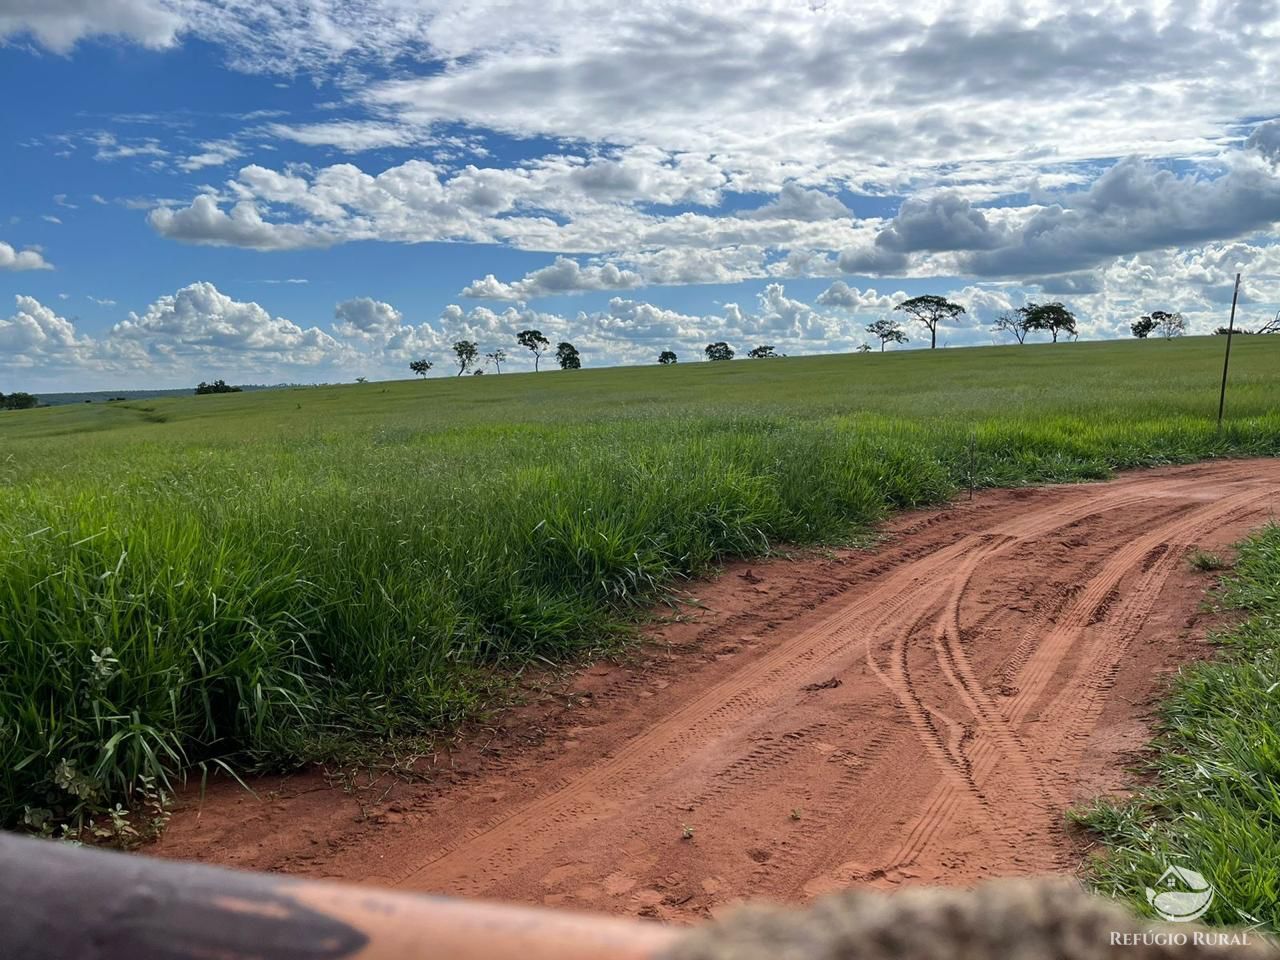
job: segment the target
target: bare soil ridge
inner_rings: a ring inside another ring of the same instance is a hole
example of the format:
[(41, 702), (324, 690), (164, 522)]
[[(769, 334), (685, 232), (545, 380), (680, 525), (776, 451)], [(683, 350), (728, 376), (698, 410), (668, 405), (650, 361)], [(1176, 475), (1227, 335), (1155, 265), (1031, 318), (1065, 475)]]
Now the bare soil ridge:
[(273, 793), (260, 801), (227, 784), (175, 819), (156, 853), (450, 894), (688, 920), (740, 899), (802, 900), (852, 884), (965, 883), (986, 877), (1071, 871), (1080, 858), (1062, 813), (1073, 802), (1129, 782), (1125, 768), (1147, 737), (1146, 715), (1164, 673), (1205, 652), (1200, 604), (1207, 581), (1184, 562), (1192, 546), (1221, 551), (1280, 506), (1280, 461), (1254, 459), (1134, 472), (1108, 483), (982, 492), (972, 501), (900, 516), (886, 526), (887, 540), (879, 549), (730, 567), (717, 582), (696, 585), (697, 614), (657, 628), (630, 663), (597, 665), (433, 760), (431, 783), (386, 782), (349, 796), (313, 773), (257, 785)]

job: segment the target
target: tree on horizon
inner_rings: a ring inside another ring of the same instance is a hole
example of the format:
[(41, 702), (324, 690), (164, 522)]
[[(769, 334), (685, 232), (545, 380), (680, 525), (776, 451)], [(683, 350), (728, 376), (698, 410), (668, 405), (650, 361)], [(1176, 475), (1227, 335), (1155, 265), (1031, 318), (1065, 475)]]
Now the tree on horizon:
[(895, 306), (894, 310), (901, 310), (913, 319), (922, 324), (931, 332), (931, 349), (935, 349), (938, 326), (945, 321), (953, 321), (967, 312), (965, 307), (946, 298), (934, 295), (922, 295), (907, 300)]
[(562, 370), (580, 369), (581, 365), (581, 360), (580, 353), (572, 343), (563, 341), (558, 344), (556, 352), (556, 358)]
[(704, 352), (708, 361), (724, 361), (733, 359), (735, 352), (725, 341), (719, 341), (707, 345)]
[(1179, 336), (1183, 336), (1186, 332), (1186, 320), (1180, 312), (1170, 312), (1158, 310), (1150, 313), (1150, 318), (1154, 323), (1156, 329), (1164, 339), (1169, 340)]
[(517, 334), (517, 342), (533, 353), (535, 360), (535, 372), (538, 372), (540, 357), (550, 346), (550, 342), (540, 330), (530, 329), (521, 331)]
[(992, 332), (998, 333), (1003, 332), (1012, 333), (1019, 344), (1024, 344), (1029, 331), (1027, 324), (1026, 307), (1004, 311), (996, 319), (991, 328)]
[(1140, 339), (1146, 339), (1156, 328), (1156, 321), (1149, 315), (1144, 315), (1130, 325), (1131, 332), (1134, 337)]
[(479, 356), (477, 343), (467, 340), (459, 340), (452, 345), (459, 365), (458, 376), (462, 375), (468, 371), (477, 360)]
[(908, 342), (909, 338), (896, 320), (891, 317), (883, 317), (866, 326), (866, 331), (879, 339), (881, 344), (880, 352), (884, 352), (885, 346), (887, 342), (903, 343)]
[(1028, 330), (1038, 330), (1050, 332), (1054, 343), (1058, 342), (1059, 334), (1064, 332), (1073, 336), (1077, 335), (1077, 320), (1074, 314), (1060, 302), (1038, 304), (1032, 301), (1022, 308), (1025, 313), (1025, 323)]

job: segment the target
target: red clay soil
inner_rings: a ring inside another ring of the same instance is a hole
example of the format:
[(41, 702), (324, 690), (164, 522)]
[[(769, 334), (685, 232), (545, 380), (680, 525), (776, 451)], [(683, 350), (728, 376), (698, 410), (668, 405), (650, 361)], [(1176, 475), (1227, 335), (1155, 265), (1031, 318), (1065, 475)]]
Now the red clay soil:
[(351, 792), (314, 772), (256, 782), (257, 798), (232, 783), (215, 784), (201, 803), (190, 796), (153, 854), (459, 895), (678, 920), (692, 920), (740, 899), (803, 900), (846, 885), (963, 884), (987, 877), (1073, 871), (1082, 848), (1062, 816), (1071, 804), (1133, 783), (1129, 769), (1149, 736), (1150, 708), (1171, 670), (1206, 654), (1203, 591), (1213, 580), (1185, 562), (1193, 546), (1220, 551), (1266, 520), (1280, 503), (1280, 460), (1222, 462), (1130, 473), (1109, 483), (981, 492), (973, 501), (902, 515), (886, 525), (880, 547), (735, 566), (691, 591), (700, 603), (652, 630), (623, 662), (598, 663), (542, 691), (418, 766), (429, 779), (407, 783), (390, 775)]

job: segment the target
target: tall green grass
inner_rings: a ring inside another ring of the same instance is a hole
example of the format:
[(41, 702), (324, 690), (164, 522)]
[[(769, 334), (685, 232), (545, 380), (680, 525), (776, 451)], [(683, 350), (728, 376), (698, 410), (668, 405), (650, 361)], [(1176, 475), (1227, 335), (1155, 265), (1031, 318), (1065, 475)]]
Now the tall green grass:
[(1117, 467), (1280, 452), (1280, 341), (1239, 349), (1240, 381), (1225, 430), (1212, 423), (1215, 341), (956, 351), (880, 357), (828, 357), (320, 388), (0, 414), (0, 824), (68, 817), (130, 796), (149, 777), (166, 778), (212, 758), (240, 766), (287, 766), (333, 756), (354, 742), (403, 735), (463, 718), (511, 667), (532, 658), (561, 659), (603, 644), (674, 580), (703, 572), (723, 557), (761, 554), (777, 543), (836, 541), (900, 508), (941, 501), (970, 482), (985, 486), (1102, 478)]
[(1272, 524), (1243, 544), (1234, 573), (1224, 580), (1218, 596), (1224, 608), (1246, 612), (1244, 622), (1217, 638), (1224, 648), (1222, 658), (1183, 670), (1161, 710), (1161, 732), (1149, 763), (1154, 782), (1127, 801), (1101, 801), (1076, 816), (1100, 835), (1106, 851), (1091, 863), (1095, 886), (1153, 916), (1144, 893), (1171, 864), (1200, 872), (1214, 888), (1215, 898), (1203, 922), (1256, 925), (1280, 933), (1280, 526)]

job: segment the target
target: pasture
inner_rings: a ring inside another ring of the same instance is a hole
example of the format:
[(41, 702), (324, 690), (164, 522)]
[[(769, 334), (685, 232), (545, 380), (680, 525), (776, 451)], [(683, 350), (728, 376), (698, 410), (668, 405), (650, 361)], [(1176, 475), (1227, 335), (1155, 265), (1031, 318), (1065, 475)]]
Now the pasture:
[(779, 543), (838, 543), (897, 509), (942, 501), (967, 485), (1004, 486), (1100, 478), (1117, 468), (1280, 452), (1280, 336), (1237, 339), (1224, 429), (1214, 426), (1223, 339), (1205, 339), (1035, 345), (447, 378), (59, 407), (0, 415), (0, 825), (53, 823), (132, 798), (136, 790), (212, 760), (242, 769), (291, 766), (455, 722), (480, 706), (516, 667), (533, 659), (560, 660), (608, 645), (673, 582), (708, 571), (723, 557), (762, 554)]

